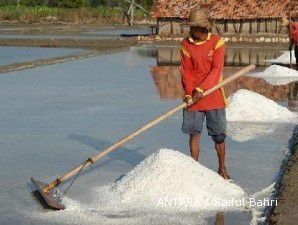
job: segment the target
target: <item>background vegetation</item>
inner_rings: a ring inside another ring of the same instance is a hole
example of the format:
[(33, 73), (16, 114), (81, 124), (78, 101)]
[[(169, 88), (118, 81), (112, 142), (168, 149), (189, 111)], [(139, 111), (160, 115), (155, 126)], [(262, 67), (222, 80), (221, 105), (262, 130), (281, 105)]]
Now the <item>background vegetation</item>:
[[(124, 0), (0, 0), (0, 6), (14, 5), (17, 6), (27, 6), (31, 7), (38, 6), (58, 7), (69, 8), (92, 7), (121, 7), (126, 6), (129, 4)], [(141, 5), (148, 10), (149, 9), (151, 8), (153, 0), (136, 0), (136, 4), (137, 3)]]
[[(47, 23), (62, 22), (87, 23), (118, 23), (123, 22), (124, 11), (128, 9), (129, 5), (125, 0), (0, 0), (0, 20), (12, 21), (17, 21), (27, 23), (34, 23), (43, 22)], [(137, 3), (143, 6), (146, 10), (150, 11), (153, 0), (136, 0)], [(141, 20), (147, 17), (145, 13), (140, 10), (136, 9), (135, 14), (135, 20)]]

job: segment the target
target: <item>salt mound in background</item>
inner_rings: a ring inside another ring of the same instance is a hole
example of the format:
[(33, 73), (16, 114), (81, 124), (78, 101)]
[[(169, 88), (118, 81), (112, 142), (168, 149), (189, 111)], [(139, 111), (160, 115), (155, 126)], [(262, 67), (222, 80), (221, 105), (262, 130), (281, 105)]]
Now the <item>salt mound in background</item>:
[[(137, 165), (137, 166), (109, 188), (109, 193), (104, 194), (111, 202), (114, 197), (114, 203), (123, 209), (149, 210), (178, 211), (208, 210), (229, 209), (234, 208), (221, 205), (217, 203), (224, 203), (231, 199), (241, 199), (245, 197), (245, 192), (237, 185), (225, 180), (215, 172), (203, 166), (188, 156), (177, 151), (166, 149), (162, 149), (154, 153)], [(174, 204), (166, 204), (166, 201)], [(234, 210), (240, 208), (235, 206)], [(102, 191), (97, 192), (102, 194)]]
[(276, 65), (272, 65), (268, 67), (262, 72), (256, 73), (252, 75), (251, 76), (263, 78), (267, 82), (273, 85), (284, 85), (298, 80), (298, 71), (291, 69), (287, 67)]
[(298, 71), (289, 68), (284, 66), (276, 65), (272, 65), (268, 67), (261, 73), (264, 77), (298, 77)]
[(234, 122), (230, 121), (227, 125), (227, 135), (233, 140), (239, 142), (243, 142), (251, 140), (260, 137), (268, 135), (273, 132), (278, 126), (277, 124), (267, 123), (258, 123), (248, 122), (250, 123), (244, 122)]
[(228, 100), (229, 102), (229, 106), (226, 110), (227, 116), (227, 121), (240, 121), (257, 122), (266, 123), (270, 122), (275, 123), (290, 123), (297, 122), (297, 114), (290, 111), (285, 107), (280, 106), (275, 102), (261, 95), (251, 91), (243, 89), (236, 91), (232, 96), (230, 96)]
[[(289, 64), (290, 62), (290, 53), (289, 51), (285, 51), (282, 55), (275, 59), (267, 60), (264, 61), (272, 62), (276, 62), (280, 63)], [(292, 57), (292, 62), (295, 62), (296, 58), (295, 60), (295, 55), (294, 50), (291, 51)]]

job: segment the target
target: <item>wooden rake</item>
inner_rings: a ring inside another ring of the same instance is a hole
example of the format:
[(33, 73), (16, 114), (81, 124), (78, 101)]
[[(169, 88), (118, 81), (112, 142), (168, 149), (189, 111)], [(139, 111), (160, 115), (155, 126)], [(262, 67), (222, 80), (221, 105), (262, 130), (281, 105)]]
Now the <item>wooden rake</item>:
[[(177, 112), (187, 107), (186, 103), (183, 103), (168, 111), (157, 117), (145, 125), (124, 137), (116, 143), (107, 148), (103, 151), (100, 152), (96, 155), (86, 160), (76, 167), (66, 173), (60, 177), (47, 184), (37, 180), (32, 177), (31, 179), (32, 183), (36, 186), (37, 190), (41, 195), (49, 207), (53, 209), (62, 210), (66, 208), (61, 202), (61, 197), (56, 196), (55, 188), (64, 181), (65, 181), (74, 176), (79, 174), (85, 167), (94, 163), (116, 149), (135, 137), (154, 126), (172, 115)], [(215, 86), (204, 92), (204, 97), (210, 94), (216, 90), (230, 83), (241, 76), (249, 72), (254, 69), (255, 69), (255, 65), (250, 65), (243, 68), (231, 76), (221, 82)]]

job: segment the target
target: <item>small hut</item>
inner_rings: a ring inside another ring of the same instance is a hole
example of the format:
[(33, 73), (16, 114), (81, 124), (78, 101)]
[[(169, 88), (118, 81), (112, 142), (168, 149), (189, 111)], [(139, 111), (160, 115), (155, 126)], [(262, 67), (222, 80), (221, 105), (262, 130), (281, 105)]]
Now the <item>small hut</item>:
[(179, 25), (186, 20), (187, 20), (190, 10), (197, 7), (206, 8), (209, 17), (214, 23), (213, 31), (222, 34), (234, 34), (252, 35), (259, 34), (275, 36), (281, 34), (285, 35), (287, 31), (287, 28), (282, 26), (282, 17), (288, 17), (290, 11), (298, 11), (298, 1), (282, 0), (220, 0), (222, 1), (214, 0), (154, 0), (151, 15), (157, 22), (157, 33), (160, 35), (181, 35), (188, 31)]

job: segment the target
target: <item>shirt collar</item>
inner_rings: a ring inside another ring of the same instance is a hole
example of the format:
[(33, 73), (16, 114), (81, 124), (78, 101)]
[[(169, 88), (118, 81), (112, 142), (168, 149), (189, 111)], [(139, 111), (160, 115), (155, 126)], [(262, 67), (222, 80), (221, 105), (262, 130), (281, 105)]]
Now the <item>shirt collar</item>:
[(209, 40), (210, 40), (212, 33), (209, 32), (206, 40), (205, 41), (201, 41), (195, 42), (192, 37), (188, 37), (188, 40), (192, 43), (196, 45), (200, 45), (204, 43)]

